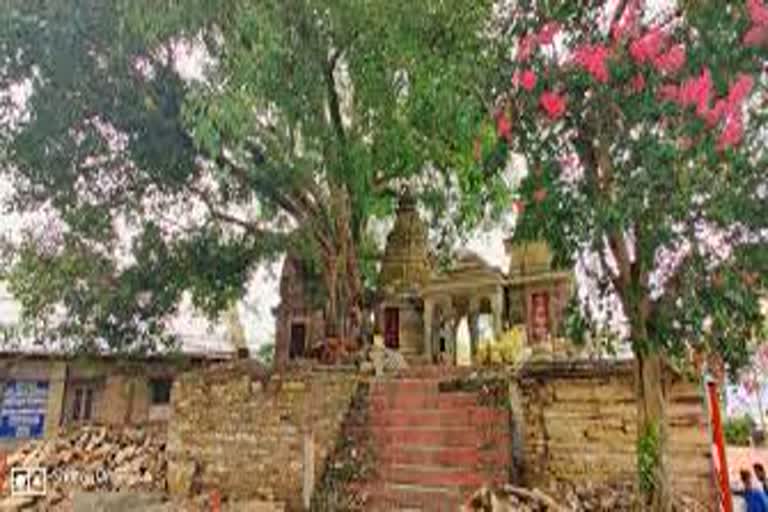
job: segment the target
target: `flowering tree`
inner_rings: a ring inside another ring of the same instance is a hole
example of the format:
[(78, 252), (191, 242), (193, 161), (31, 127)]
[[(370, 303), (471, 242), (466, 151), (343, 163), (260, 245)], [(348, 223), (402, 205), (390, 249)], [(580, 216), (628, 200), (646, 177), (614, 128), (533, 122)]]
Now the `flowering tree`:
[(620, 306), (619, 316), (631, 342), (636, 361), (636, 387), (638, 411), (638, 473), (645, 504), (653, 510), (669, 510), (672, 502), (665, 460), (665, 391), (662, 383), (666, 360), (683, 355), (692, 347), (719, 354), (735, 369), (746, 360), (750, 329), (761, 319), (756, 292), (766, 281), (768, 211), (766, 198), (765, 51), (768, 38), (768, 8), (758, 0), (741, 3), (698, 2), (680, 9), (646, 5), (640, 0), (615, 2), (519, 2), (507, 15), (503, 29), (513, 48), (504, 103), (496, 118), (497, 134), (511, 150), (525, 155), (529, 169), (517, 208), (525, 211), (515, 236), (522, 238), (546, 237), (561, 260), (571, 260), (587, 251), (596, 257), (591, 273), (601, 294), (617, 296)]

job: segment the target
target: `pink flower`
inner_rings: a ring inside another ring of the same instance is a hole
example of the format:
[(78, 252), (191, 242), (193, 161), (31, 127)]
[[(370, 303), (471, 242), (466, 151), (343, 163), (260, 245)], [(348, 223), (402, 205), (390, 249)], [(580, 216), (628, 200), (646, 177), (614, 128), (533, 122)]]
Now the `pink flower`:
[(680, 86), (679, 101), (682, 106), (696, 106), (696, 111), (699, 116), (703, 116), (708, 109), (712, 88), (711, 74), (708, 68), (704, 68), (700, 76), (695, 78), (691, 78), (687, 80)]
[(608, 49), (604, 46), (598, 45), (591, 45), (587, 44), (577, 48), (574, 52), (574, 59), (575, 63), (583, 68), (592, 75), (595, 80), (602, 83), (608, 82), (609, 78), (609, 73), (606, 60), (610, 53)]
[(665, 53), (651, 58), (653, 65), (659, 73), (672, 74), (677, 72), (684, 66), (686, 55), (685, 48), (681, 45), (678, 44), (669, 49), (670, 50)]
[(529, 92), (535, 88), (537, 82), (537, 78), (534, 72), (530, 70), (527, 70), (522, 73), (520, 80), (520, 84), (522, 88)]
[(519, 42), (518, 51), (518, 55), (517, 57), (520, 62), (524, 62), (528, 60), (531, 56), (536, 47), (537, 39), (535, 35), (526, 35), (521, 38)]
[(680, 102), (680, 89), (677, 85), (667, 84), (663, 85), (659, 88), (659, 99), (663, 101)]
[(754, 79), (749, 75), (741, 73), (737, 77), (735, 81), (730, 84), (727, 101), (729, 108), (736, 108), (748, 96), (754, 85)]
[(612, 30), (612, 34), (615, 41), (619, 41), (632, 32), (636, 28), (639, 18), (638, 14), (639, 0), (629, 0), (626, 5), (624, 11)]
[(565, 113), (566, 103), (564, 98), (560, 95), (554, 92), (546, 91), (540, 96), (540, 104), (550, 119), (555, 120), (561, 117)]
[(630, 54), (637, 64), (641, 64), (650, 61), (660, 53), (664, 45), (664, 35), (658, 27), (655, 27), (630, 44)]
[(710, 128), (715, 127), (719, 122), (721, 118), (725, 113), (727, 109), (727, 105), (725, 100), (718, 100), (712, 109), (710, 109), (703, 114), (703, 117), (705, 121)]
[(646, 82), (644, 76), (640, 73), (639, 73), (631, 79), (630, 84), (630, 88), (633, 93), (640, 93), (644, 90)]
[(768, 42), (768, 25), (757, 25), (748, 30), (745, 34), (742, 41), (745, 46), (750, 47), (759, 47)]
[(756, 47), (768, 43), (768, 7), (764, 5), (761, 0), (747, 0), (747, 8), (749, 17), (752, 23), (752, 26), (743, 37), (743, 45), (750, 47)]
[(505, 139), (510, 142), (511, 138), (511, 124), (506, 114), (504, 111), (500, 111), (496, 117), (496, 125), (497, 133), (500, 137)]
[(723, 151), (729, 147), (733, 147), (739, 144), (743, 137), (743, 130), (744, 130), (741, 112), (739, 110), (735, 110), (727, 115), (724, 129), (718, 140), (717, 147), (717, 151)]
[(761, 25), (765, 26), (768, 25), (768, 6), (765, 6), (761, 0), (746, 0), (747, 8), (749, 17), (754, 25)]
[(547, 45), (552, 44), (555, 37), (560, 30), (561, 27), (559, 23), (554, 21), (547, 23), (542, 27), (537, 36), (537, 42), (542, 45)]

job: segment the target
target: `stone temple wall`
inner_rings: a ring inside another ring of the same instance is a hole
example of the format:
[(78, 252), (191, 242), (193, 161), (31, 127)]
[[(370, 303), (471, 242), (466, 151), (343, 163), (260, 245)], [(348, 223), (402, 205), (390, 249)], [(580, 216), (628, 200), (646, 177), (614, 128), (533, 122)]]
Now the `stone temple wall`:
[[(636, 408), (634, 394), (634, 376), (631, 364), (611, 364), (600, 368), (596, 366), (552, 363), (529, 368), (524, 371), (518, 387), (518, 417), (520, 421), (526, 484), (545, 485), (552, 478), (576, 482), (609, 482), (634, 479), (636, 474)], [(669, 461), (670, 479), (677, 491), (699, 499), (709, 496), (711, 485), (708, 433), (700, 390), (695, 384), (680, 379), (667, 385), (668, 402), (667, 413), (669, 432)]]
[[(168, 428), (168, 489), (175, 496), (218, 488), (224, 498), (284, 503), (287, 510), (301, 510), (305, 483), (317, 490), (327, 477), (325, 463), (335, 457), (344, 422), (349, 420), (353, 397), (369, 387), (373, 398), (377, 398), (377, 384), (360, 385), (372, 379), (353, 371), (308, 371), (269, 377), (249, 373), (247, 363), (239, 362), (180, 376), (172, 392), (173, 413)], [(431, 379), (441, 381), (440, 388), (459, 381), (464, 392), (507, 384), (509, 392), (508, 414), (491, 415), (508, 433), (493, 450), (509, 454), (509, 479), (516, 483), (545, 488), (554, 480), (561, 479), (577, 483), (608, 484), (635, 480), (636, 416), (632, 366), (628, 363), (603, 364), (564, 362), (543, 362), (527, 365), (518, 374), (503, 370), (465, 369), (466, 377), (451, 376), (445, 369), (432, 367)], [(705, 501), (711, 489), (708, 435), (698, 386), (679, 380), (668, 383), (668, 401), (670, 476), (676, 490)], [(400, 410), (369, 410), (377, 418), (402, 430), (403, 442), (423, 434), (426, 425), (414, 419), (424, 412), (401, 405), (439, 403), (424, 391), (417, 395), (405, 389), (416, 386), (412, 380), (428, 378), (412, 375), (396, 387)], [(450, 409), (440, 409), (442, 414), (457, 412), (457, 416), (444, 419), (452, 426), (468, 411), (478, 409), (473, 400), (464, 412), (454, 400)], [(309, 478), (303, 467), (306, 460), (314, 470)], [(307, 442), (306, 427), (310, 426), (314, 436)], [(311, 458), (306, 457), (305, 446), (313, 446)]]
[[(335, 444), (341, 424), (357, 384), (356, 373), (320, 372), (256, 378), (242, 365), (231, 365), (183, 375), (174, 385), (172, 400), (173, 414), (168, 433), (168, 487), (171, 494), (177, 496), (217, 488), (227, 499), (258, 499), (285, 503), (289, 510), (301, 509), (305, 460), (313, 460), (316, 481), (323, 472), (322, 465)], [(311, 459), (305, 459), (305, 425), (312, 425), (314, 451)]]

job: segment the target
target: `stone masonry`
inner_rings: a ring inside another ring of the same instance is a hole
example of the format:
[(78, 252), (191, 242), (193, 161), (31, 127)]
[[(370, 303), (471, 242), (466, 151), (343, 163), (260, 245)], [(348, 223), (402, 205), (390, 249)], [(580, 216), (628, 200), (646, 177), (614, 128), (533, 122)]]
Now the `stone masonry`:
[[(309, 477), (309, 484), (319, 479), (327, 456), (333, 448), (358, 380), (357, 374), (333, 372), (311, 372), (269, 377), (250, 374), (244, 362), (184, 375), (174, 385), (172, 404), (174, 410), (168, 433), (168, 489), (173, 496), (182, 496), (195, 492), (218, 489), (225, 500), (261, 499), (286, 503), (289, 510), (302, 510), (304, 481)], [(312, 471), (305, 471), (305, 460), (313, 460)]]
[[(448, 369), (440, 367), (414, 368), (401, 375), (376, 378), (349, 371), (311, 371), (268, 377), (251, 373), (243, 362), (183, 375), (175, 384), (172, 400), (174, 410), (168, 433), (168, 490), (176, 497), (217, 488), (226, 500), (262, 500), (284, 504), (286, 510), (300, 510), (312, 496), (315, 510), (332, 510), (318, 504), (340, 502), (330, 495), (347, 488), (359, 495), (353, 501), (363, 507), (348, 510), (391, 510), (395, 507), (417, 507), (421, 510), (453, 510), (481, 485), (506, 482), (548, 489), (556, 481), (598, 485), (635, 481), (635, 412), (632, 363), (563, 362), (530, 363), (517, 373), (508, 370)], [(672, 377), (667, 383), (671, 479), (677, 491), (706, 501), (710, 484), (707, 432), (697, 386)], [(343, 428), (359, 433), (348, 438)], [(344, 448), (344, 440), (355, 442)]]
[[(527, 485), (546, 487), (551, 480), (561, 479), (576, 483), (630, 481), (635, 478), (636, 416), (632, 363), (599, 365), (591, 364), (551, 363), (527, 367), (519, 381), (519, 406), (513, 408), (518, 416), (524, 447), (524, 480)], [(696, 385), (681, 379), (667, 383), (667, 412), (669, 440), (668, 446), (670, 476), (676, 491), (705, 501), (711, 487), (709, 445), (701, 395)]]

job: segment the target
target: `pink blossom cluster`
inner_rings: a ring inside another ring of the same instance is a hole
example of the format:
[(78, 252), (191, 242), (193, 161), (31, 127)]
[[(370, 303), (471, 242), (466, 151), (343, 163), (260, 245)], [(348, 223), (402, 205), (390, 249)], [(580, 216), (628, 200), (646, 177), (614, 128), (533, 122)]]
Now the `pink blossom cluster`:
[[(674, 42), (666, 30), (658, 26), (652, 27), (642, 32), (639, 24), (642, 10), (642, 0), (630, 0), (610, 31), (613, 39), (613, 46), (597, 43), (584, 43), (574, 49), (572, 55), (572, 63), (589, 74), (597, 83), (606, 84), (611, 80), (608, 64), (609, 59), (622, 53), (618, 49), (618, 45), (627, 43), (629, 56), (638, 67), (648, 66), (662, 77), (671, 77), (683, 70), (688, 60), (685, 45)], [(684, 107), (694, 107), (696, 113), (711, 128), (722, 126), (717, 145), (719, 151), (738, 145), (743, 138), (744, 129), (742, 107), (745, 100), (754, 86), (754, 78), (745, 74), (740, 74), (731, 82), (727, 97), (716, 99), (710, 70), (705, 67), (698, 76), (686, 79), (679, 83), (669, 83), (661, 86), (657, 92), (661, 100), (674, 102)], [(768, 43), (768, 9), (762, 0), (746, 0), (751, 26), (744, 38), (744, 45), (756, 45)], [(551, 43), (561, 28), (555, 21), (544, 25), (539, 31), (525, 36), (519, 41), (518, 58), (519, 62), (527, 62), (537, 47)], [(567, 101), (564, 95), (553, 90), (545, 90), (540, 93), (538, 104), (550, 120), (557, 120), (565, 114)], [(530, 68), (515, 72), (512, 83), (528, 92), (533, 92), (538, 82), (536, 73)], [(629, 91), (636, 94), (642, 92), (646, 86), (646, 72), (641, 69), (628, 83)]]
[(745, 34), (743, 38), (743, 42), (746, 46), (753, 47), (759, 46), (768, 42), (768, 7), (760, 0), (747, 0), (747, 7), (748, 13), (751, 23), (751, 27)]
[(710, 69), (704, 68), (699, 76), (687, 79), (678, 86), (670, 84), (663, 86), (660, 90), (660, 95), (663, 100), (672, 101), (683, 107), (695, 107), (696, 114), (705, 121), (711, 129), (723, 122), (723, 130), (718, 140), (718, 149), (722, 150), (739, 144), (743, 137), (743, 123), (742, 106), (754, 86), (754, 79), (749, 75), (741, 73), (730, 83), (727, 97), (719, 99), (712, 104), (714, 91)]
[(607, 83), (609, 80), (609, 73), (606, 61), (610, 54), (610, 50), (606, 47), (602, 45), (585, 44), (575, 49), (573, 59), (576, 64), (581, 67), (593, 77), (597, 81), (601, 83)]
[(560, 24), (554, 21), (544, 24), (539, 31), (522, 37), (519, 42), (518, 53), (518, 61), (523, 62), (528, 61), (537, 47), (553, 44), (555, 38), (561, 28)]

